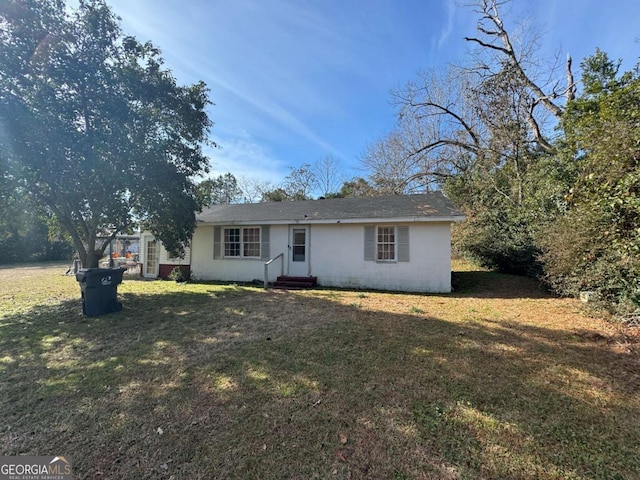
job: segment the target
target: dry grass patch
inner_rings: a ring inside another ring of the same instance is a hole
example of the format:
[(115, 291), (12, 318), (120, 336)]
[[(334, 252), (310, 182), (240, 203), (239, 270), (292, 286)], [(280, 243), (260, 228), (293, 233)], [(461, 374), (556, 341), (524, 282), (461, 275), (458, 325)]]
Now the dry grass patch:
[(91, 319), (82, 318), (77, 283), (57, 269), (0, 269), (0, 403), (4, 420), (0, 426), (1, 454), (67, 454), (73, 456), (77, 478), (155, 478), (159, 479), (228, 478), (389, 478), (394, 479), (487, 478), (633, 478), (640, 469), (640, 385), (637, 341), (604, 321), (583, 315), (577, 302), (549, 297), (528, 279), (474, 271), (458, 263), (460, 290), (450, 295), (421, 295), (323, 290), (301, 292), (267, 291), (250, 287), (125, 280), (119, 289), (125, 309), (119, 313)]

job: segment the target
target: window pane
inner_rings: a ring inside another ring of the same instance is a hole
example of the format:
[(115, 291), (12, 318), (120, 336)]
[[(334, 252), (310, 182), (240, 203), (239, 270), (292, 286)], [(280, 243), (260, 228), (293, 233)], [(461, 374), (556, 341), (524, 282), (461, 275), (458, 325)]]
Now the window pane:
[(293, 256), (292, 260), (295, 262), (304, 262), (305, 260), (305, 246), (303, 245), (299, 245), (297, 246), (293, 246)]
[(243, 228), (243, 256), (248, 257), (260, 257), (260, 228)]
[(246, 243), (254, 243), (259, 241), (259, 228), (246, 228), (244, 229), (243, 230), (243, 241)]
[(235, 256), (240, 256), (240, 228), (225, 228), (224, 231), (224, 256), (234, 257)]
[(381, 261), (391, 261), (395, 260), (395, 227), (378, 227), (377, 242), (377, 259)]
[(293, 229), (292, 260), (295, 262), (304, 262), (306, 254), (306, 229)]
[(225, 243), (235, 243), (239, 241), (240, 235), (240, 229), (236, 228), (226, 228), (228, 229), (224, 229), (224, 233)]

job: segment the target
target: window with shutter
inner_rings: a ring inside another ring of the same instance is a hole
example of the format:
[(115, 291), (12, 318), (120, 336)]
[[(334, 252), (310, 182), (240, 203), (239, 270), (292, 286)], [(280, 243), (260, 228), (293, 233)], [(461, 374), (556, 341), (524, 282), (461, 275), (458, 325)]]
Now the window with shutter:
[(364, 231), (364, 261), (390, 262), (409, 262), (409, 226), (365, 226)]
[(227, 258), (262, 258), (262, 255), (268, 255), (268, 227), (214, 227), (214, 259)]

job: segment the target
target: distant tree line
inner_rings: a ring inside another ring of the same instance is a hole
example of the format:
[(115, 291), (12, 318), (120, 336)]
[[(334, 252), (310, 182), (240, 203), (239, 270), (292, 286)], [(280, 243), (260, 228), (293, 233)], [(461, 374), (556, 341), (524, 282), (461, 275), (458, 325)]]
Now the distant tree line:
[(40, 211), (30, 200), (29, 196), (23, 191), (8, 187), (7, 182), (0, 179), (0, 230), (0, 264), (6, 264), (54, 260), (70, 260), (73, 250), (71, 244), (55, 225), (55, 220)]
[(230, 172), (211, 178), (205, 179), (198, 184), (198, 197), (202, 207), (218, 204), (294, 201), (309, 200), (321, 198), (340, 198), (356, 196), (370, 196), (390, 194), (396, 193), (387, 191), (382, 185), (360, 177), (356, 177), (346, 180), (340, 161), (331, 156), (326, 156), (312, 163), (304, 163), (297, 167), (289, 167), (289, 172), (280, 183), (275, 185), (271, 182), (242, 175), (236, 176)]

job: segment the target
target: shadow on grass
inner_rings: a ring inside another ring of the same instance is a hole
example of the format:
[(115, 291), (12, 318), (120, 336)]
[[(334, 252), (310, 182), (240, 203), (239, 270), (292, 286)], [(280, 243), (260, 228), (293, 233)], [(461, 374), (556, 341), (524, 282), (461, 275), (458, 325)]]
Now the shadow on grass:
[(0, 318), (0, 400), (4, 421), (0, 429), (1, 454), (67, 454), (73, 456), (77, 478), (447, 478), (631, 478), (640, 468), (636, 445), (640, 444), (638, 386), (629, 358), (600, 339), (577, 332), (522, 325), (514, 319), (464, 321), (362, 309), (340, 301), (340, 291), (334, 299), (289, 292), (213, 286), (208, 290), (123, 295), (124, 311), (94, 319), (81, 316), (80, 300), (33, 308), (28, 314)]
[(486, 298), (502, 298), (506, 299), (527, 298), (552, 298), (553, 296), (538, 280), (528, 277), (517, 275), (504, 274), (488, 271), (454, 271), (452, 274), (452, 283), (453, 291), (452, 295), (456, 296)]

